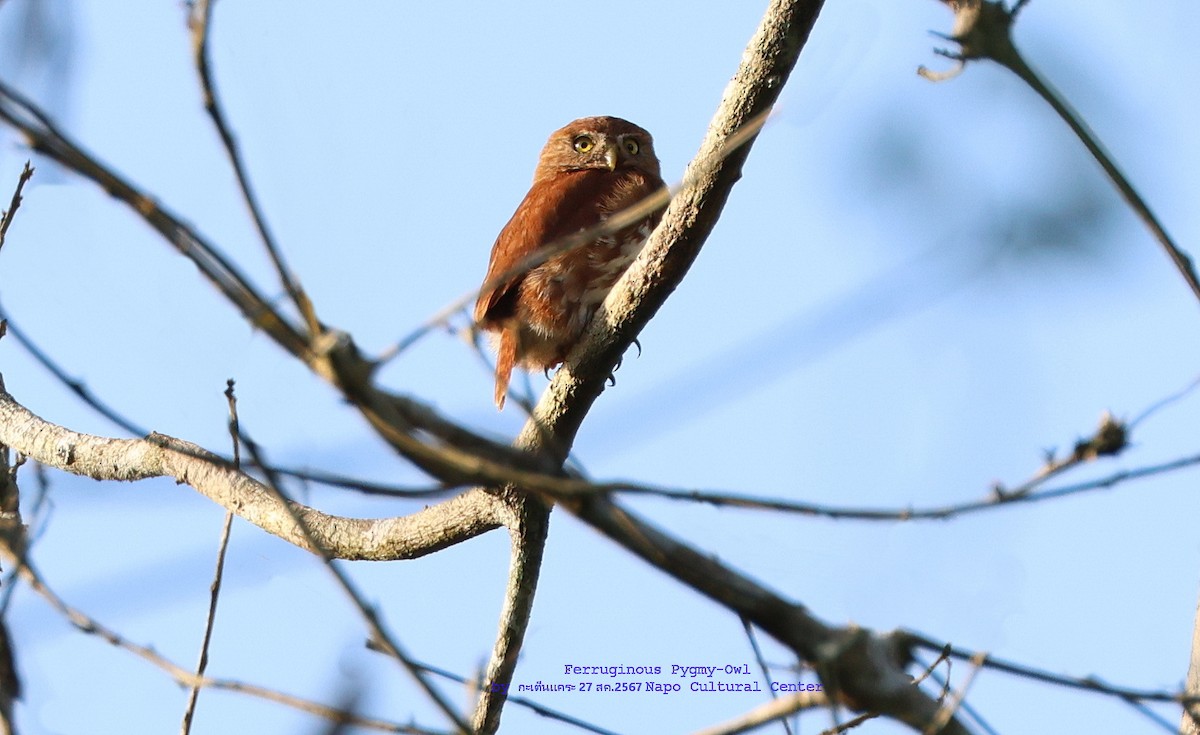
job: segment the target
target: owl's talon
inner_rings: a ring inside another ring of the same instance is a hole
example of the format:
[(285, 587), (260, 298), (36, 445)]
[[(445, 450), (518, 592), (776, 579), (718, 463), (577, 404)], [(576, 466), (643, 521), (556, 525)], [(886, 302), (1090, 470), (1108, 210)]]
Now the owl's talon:
[(610, 373), (608, 379), (610, 387), (615, 387), (616, 383), (615, 376), (615, 368), (614, 373)]
[(637, 349), (638, 353), (637, 357), (640, 358), (642, 354), (642, 349), (640, 343), (637, 338), (634, 338), (632, 343)]

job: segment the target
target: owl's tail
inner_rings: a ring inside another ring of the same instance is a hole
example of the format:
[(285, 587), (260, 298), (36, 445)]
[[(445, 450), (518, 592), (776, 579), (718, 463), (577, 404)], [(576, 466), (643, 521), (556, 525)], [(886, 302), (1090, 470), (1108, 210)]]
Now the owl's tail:
[(498, 410), (503, 410), (511, 374), (516, 361), (517, 345), (517, 336), (515, 327), (502, 331), (496, 363), (495, 402)]

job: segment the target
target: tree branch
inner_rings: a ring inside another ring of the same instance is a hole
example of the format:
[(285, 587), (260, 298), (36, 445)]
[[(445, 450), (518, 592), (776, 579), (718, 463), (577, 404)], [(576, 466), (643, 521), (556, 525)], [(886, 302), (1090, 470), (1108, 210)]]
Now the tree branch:
[[(716, 222), (748, 154), (759, 125), (777, 99), (823, 6), (821, 0), (773, 0), (747, 49), (697, 155), (687, 169), (684, 186), (673, 199), (645, 248), (614, 288), (592, 322), (587, 335), (559, 370), (518, 439), (518, 446), (563, 461), (584, 418), (623, 352), (682, 280)], [(815, 665), (831, 697), (838, 695), (851, 706), (881, 712), (919, 729), (928, 726), (937, 715), (938, 705), (912, 684), (903, 668), (907, 657), (895, 638), (875, 636), (860, 629), (834, 629), (809, 614), (807, 610), (655, 528), (601, 496), (563, 501), (563, 506), (631, 552), (745, 618)], [(962, 735), (968, 731), (953, 717), (941, 732)]]
[[(281, 501), (269, 488), (196, 445), (157, 433), (143, 439), (114, 439), (84, 434), (47, 422), (21, 406), (5, 389), (0, 376), (0, 442), (45, 465), (98, 480), (134, 481), (154, 477), (170, 477), (191, 487), (255, 525), (302, 548), (317, 553)], [(338, 559), (389, 560), (417, 558), (474, 537), (502, 525), (502, 516), (493, 497), (481, 491), (471, 491), (409, 516), (378, 519), (359, 519), (330, 515), (298, 503), (291, 504), (320, 545)]]
[(966, 62), (978, 59), (991, 59), (1013, 72), (1049, 105), (1068, 126), (1100, 166), (1128, 205), (1151, 233), (1178, 271), (1196, 298), (1200, 301), (1200, 279), (1190, 256), (1177, 245), (1137, 190), (1120, 169), (1092, 130), (1061, 94), (1044, 81), (1024, 59), (1012, 41), (1011, 30), (1017, 16), (1025, 3), (1019, 0), (1010, 10), (999, 0), (942, 0), (956, 15), (952, 33), (943, 37), (961, 45), (958, 53), (939, 49), (938, 54), (958, 61), (958, 67), (947, 73), (932, 72), (922, 66), (917, 73), (931, 81), (942, 81), (954, 77), (964, 69)]
[[(757, 130), (733, 149), (729, 144), (770, 110), (794, 65), (820, 10), (822, 2), (773, 1), (747, 50), (696, 158), (690, 163), (682, 190), (675, 196), (646, 247), (612, 291), (595, 318), (583, 343), (575, 349), (555, 378), (519, 438), (518, 445), (530, 451), (551, 453), (562, 462), (582, 421), (623, 352), (683, 278), (712, 229), (747, 156)], [(925, 728), (937, 718), (938, 705), (912, 684), (903, 669), (907, 657), (892, 638), (881, 638), (857, 629), (832, 629), (804, 609), (631, 515), (603, 497), (564, 501), (564, 507), (632, 552), (755, 624), (816, 666), (831, 695), (839, 694), (849, 705), (888, 714), (917, 728)], [(962, 725), (952, 718), (941, 732), (966, 733)]]
[(0, 250), (3, 247), (8, 230), (23, 200), (22, 193), (25, 185), (33, 177), (34, 169), (27, 160), (20, 175), (8, 208), (0, 212)]
[(204, 106), (212, 121), (233, 168), (242, 195), (264, 246), (285, 289), (303, 318), (310, 334), (318, 334), (321, 328), (311, 301), (288, 266), (272, 234), (253, 188), (238, 146), (226, 119), (213, 79), (209, 49), (213, 4), (214, 0), (196, 0), (189, 15), (189, 25), (192, 33), (194, 61), (204, 97)]
[(0, 542), (0, 550), (9, 553), (20, 566), (20, 574), (34, 592), (41, 596), (49, 605), (83, 633), (96, 636), (115, 647), (130, 652), (166, 673), (180, 686), (210, 688), (236, 692), (274, 702), (335, 722), (344, 722), (368, 729), (407, 735), (454, 735), (448, 732), (364, 717), (341, 709), (265, 687), (234, 680), (212, 678), (196, 674), (167, 658), (150, 647), (141, 645), (130, 640), (65, 602), (49, 587), (36, 569), (29, 564), (28, 560), (17, 556), (15, 549)]

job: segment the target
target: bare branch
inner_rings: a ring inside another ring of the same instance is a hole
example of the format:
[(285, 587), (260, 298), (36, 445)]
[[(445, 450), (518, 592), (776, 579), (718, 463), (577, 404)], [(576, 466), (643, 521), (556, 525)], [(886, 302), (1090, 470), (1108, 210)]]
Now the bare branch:
[[(259, 527), (307, 550), (320, 551), (309, 544), (304, 529), (312, 533), (320, 547), (337, 557), (346, 559), (389, 560), (420, 557), (498, 527), (502, 521), (492, 497), (480, 491), (469, 492), (409, 516), (378, 519), (356, 519), (329, 515), (295, 502), (285, 506), (269, 488), (194, 444), (155, 433), (144, 439), (112, 439), (79, 433), (45, 421), (18, 404), (0, 383), (0, 441), (44, 464), (98, 480), (132, 481), (154, 477), (169, 477), (186, 484)], [(304, 519), (303, 529), (291, 516), (289, 507)]]
[[(617, 735), (614, 732), (579, 719), (548, 707), (525, 697), (509, 694), (506, 701), (525, 707), (536, 714), (550, 720), (570, 725), (580, 729), (600, 735)], [(431, 665), (417, 662), (417, 665), (426, 671), (467, 686), (474, 690), (480, 690), (479, 682)]]
[(73, 143), (34, 103), (0, 81), (0, 118), (29, 137), (32, 147), (95, 182), (130, 207), (195, 264), (208, 279), (241, 311), (250, 323), (262, 329), (280, 345), (342, 391), (393, 448), (428, 473), (449, 485), (502, 484), (507, 466), (554, 471), (544, 460), (488, 440), (439, 416), (435, 411), (410, 399), (382, 392), (370, 382), (377, 365), (361, 357), (348, 333), (324, 330), (310, 339), (288, 322), (214, 246), (203, 239), (195, 230)]
[(941, 81), (956, 74), (968, 60), (991, 59), (1013, 72), (1045, 101), (1071, 129), (1104, 171), (1126, 202), (1156, 239), (1196, 297), (1200, 300), (1200, 281), (1190, 256), (1178, 247), (1136, 189), (1118, 167), (1092, 130), (1064, 98), (1036, 73), (1019, 52), (1012, 41), (1011, 32), (1015, 17), (1026, 3), (1019, 1), (1010, 10), (997, 0), (941, 0), (955, 12), (954, 30), (946, 38), (960, 44), (959, 53), (939, 52), (961, 62), (955, 74), (941, 76), (921, 67), (917, 73), (933, 81)]
[[(876, 509), (826, 505), (721, 491), (671, 489), (632, 483), (599, 483), (587, 489), (586, 494), (601, 494), (618, 492), (705, 503), (720, 507), (731, 507), (755, 510), (786, 512), (831, 518), (871, 521), (943, 520), (1020, 503), (1030, 503), (1060, 498), (1114, 487), (1123, 483), (1169, 473), (1200, 465), (1200, 453), (1153, 465), (1117, 471), (1102, 478), (1020, 494), (996, 492), (981, 500), (934, 507), (897, 509), (883, 508)], [(576, 494), (565, 483), (562, 490), (569, 494)]]
[(536, 496), (517, 497), (500, 495), (512, 515), (505, 525), (510, 529), (511, 551), (509, 572), (496, 642), (485, 673), (483, 685), (473, 718), (473, 725), (480, 735), (490, 734), (499, 730), (501, 712), (505, 703), (529, 621), (541, 568), (549, 521), (549, 508)]
[[(200, 677), (158, 653), (152, 648), (135, 643), (63, 601), (44, 581), (38, 572), (24, 559), (16, 559), (21, 566), (21, 575), (31, 588), (81, 632), (99, 637), (111, 645), (134, 654), (170, 675), (181, 686), (197, 686), (237, 692), (282, 704), (330, 720), (345, 720), (358, 726), (378, 731), (411, 735), (450, 735), (445, 732), (364, 717), (312, 701), (260, 686), (232, 680)], [(14, 549), (3, 547), (11, 554)]]
[(8, 230), (22, 201), (22, 193), (25, 185), (31, 179), (35, 169), (31, 167), (30, 162), (27, 161), (19, 178), (8, 208), (0, 213), (0, 250), (3, 247)]
[(970, 661), (978, 658), (982, 667), (1064, 687), (1114, 696), (1125, 700), (1151, 702), (1200, 703), (1200, 696), (1169, 692), (1161, 690), (1137, 689), (1106, 684), (1094, 676), (1072, 677), (986, 655), (939, 641), (913, 631), (898, 631), (897, 635), (907, 639), (912, 645), (929, 650), (946, 651), (955, 659)]
[(261, 240), (274, 266), (282, 284), (307, 324), (309, 334), (315, 335), (322, 331), (312, 303), (296, 277), (288, 267), (283, 255), (272, 234), (252, 186), (235, 138), (231, 131), (218, 96), (212, 74), (209, 44), (214, 0), (195, 0), (189, 12), (189, 24), (192, 34), (194, 59), (204, 98), (204, 106), (216, 129), (235, 173), (239, 188), (257, 229)]
[(934, 720), (927, 727), (925, 731), (926, 735), (935, 735), (955, 713), (962, 704), (968, 690), (982, 667), (982, 663), (987, 657), (987, 653), (979, 652), (970, 659), (972, 666), (965, 680), (953, 694), (949, 702), (943, 704)]
[(200, 689), (200, 684), (207, 668), (209, 648), (213, 631), (225, 560), (234, 513), (227, 511), (225, 516), (219, 541), (216, 567), (210, 590), (210, 604), (206, 618), (199, 660), (195, 672), (196, 682), (190, 687), (181, 729), (182, 735), (189, 735)]
[[(365, 598), (334, 559), (329, 550), (323, 547), (308, 525), (308, 520), (286, 496), (273, 477), (268, 476), (268, 488), (295, 523), (304, 541), (303, 547), (313, 550), (321, 559), (324, 565), (361, 614), (370, 630), (374, 648), (386, 654), (401, 664), (409, 673), (434, 704), (455, 726), (461, 735), (475, 734), (441, 692), (428, 678), (425, 671), (412, 659), (385, 625), (376, 609), (367, 603)], [(247, 441), (246, 448), (253, 455), (256, 451), (256, 444)]]
[[(779, 699), (778, 694), (773, 685), (774, 683), (767, 663), (754, 631), (753, 625), (746, 619), (742, 617), (741, 621), (745, 634), (750, 645), (756, 661), (762, 674), (772, 699)], [(791, 725), (786, 718), (779, 718), (786, 735), (794, 735)]]
[(179, 251), (196, 265), (203, 275), (235, 305), (250, 323), (263, 330), (292, 353), (311, 357), (307, 339), (259, 293), (246, 276), (214, 246), (172, 212), (157, 204), (150, 197), (85, 151), (62, 131), (30, 100), (0, 80), (0, 119), (25, 135), (33, 148), (100, 185), (105, 191), (131, 208)]
[[(9, 333), (37, 362), (81, 401), (114, 424), (135, 436), (144, 436), (150, 432), (103, 400), (80, 378), (71, 375), (14, 322), (5, 308), (0, 303), (0, 319), (6, 323)], [(276, 466), (268, 468), (276, 473), (302, 480), (361, 492), (365, 494), (407, 498), (424, 498), (444, 496), (460, 486), (441, 484), (422, 487), (403, 487), (388, 483), (374, 482), (321, 470)], [(424, 409), (426, 418), (418, 419), (436, 427), (439, 420), (446, 427), (439, 432), (444, 436), (466, 444), (475, 436), (437, 416), (432, 410)], [(412, 414), (422, 410), (418, 403), (413, 402), (406, 404)], [(234, 461), (226, 456), (225, 461)]]
[[(919, 680), (928, 677), (942, 688), (942, 694), (938, 701), (945, 701), (951, 689), (951, 680), (952, 664), (949, 651), (943, 651), (934, 662), (927, 667), (925, 672)], [(988, 735), (1000, 735), (967, 700), (963, 700), (960, 704), (962, 710), (969, 715), (974, 725)], [(938, 675), (936, 668), (943, 660), (946, 665), (946, 674), (944, 678)], [(914, 661), (921, 661), (920, 657), (914, 653)]]
[[(232, 512), (227, 510), (225, 516), (219, 541), (217, 557), (213, 580), (210, 587), (210, 602), (203, 635), (199, 660), (196, 670), (197, 679), (203, 677), (207, 668), (209, 648), (219, 599), (226, 555), (234, 516)], [(234, 456), (233, 469), (240, 471), (241, 467), (240, 447), (238, 441), (239, 433), (234, 382), (231, 378), (227, 383), (226, 396), (230, 412), (229, 425)], [(181, 729), (182, 735), (189, 735), (200, 688), (197, 684), (190, 688)]]
[(1181, 389), (1157, 401), (1145, 409), (1134, 418), (1127, 422), (1127, 426), (1131, 431), (1143, 422), (1162, 410), (1172, 405), (1186, 397), (1200, 387), (1200, 376), (1197, 376)]
[[(360, 411), (384, 440), (411, 462), (449, 486), (476, 484), (499, 485), (513, 479), (533, 488), (561, 470), (544, 456), (521, 452), (489, 440), (439, 416), (435, 411), (408, 398), (388, 394), (373, 386), (372, 375), (377, 365), (363, 358), (347, 333), (327, 330), (308, 339), (287, 322), (219, 252), (192, 229), (68, 139), (34, 103), (0, 81), (0, 118), (27, 135), (33, 147), (96, 182), (142, 217), (191, 260), (246, 317), (322, 377), (337, 387)], [(610, 219), (618, 224), (623, 214)]]
[(826, 696), (821, 692), (796, 692), (783, 697), (776, 698), (730, 721), (695, 732), (693, 735), (737, 735), (755, 730), (775, 720), (785, 721), (786, 716), (808, 709), (827, 706), (829, 702)]
[[(725, 153), (729, 139), (770, 109), (787, 79), (821, 7), (820, 1), (774, 0), (750, 44), (703, 143), (685, 178), (690, 184), (672, 199), (662, 221), (637, 259), (613, 289), (593, 321), (584, 342), (571, 353), (519, 438), (519, 446), (564, 458), (582, 420), (620, 356), (684, 276), (712, 228), (748, 154), (753, 136), (732, 153)], [(745, 618), (818, 667), (829, 694), (855, 707), (882, 712), (919, 729), (929, 724), (938, 706), (910, 683), (902, 668), (907, 658), (895, 639), (878, 637), (860, 629), (832, 629), (802, 608), (668, 535), (602, 497), (563, 500), (564, 507), (635, 554)], [(953, 719), (943, 731), (952, 734), (967, 732)], [(836, 691), (827, 685), (836, 678)]]
[(822, 731), (819, 735), (839, 735), (854, 729), (860, 725), (870, 720), (878, 717), (879, 715), (875, 713), (868, 712), (860, 715), (844, 723), (837, 724), (833, 727)]
[(113, 423), (131, 434), (142, 436), (150, 432), (145, 430), (100, 399), (81, 381), (70, 376), (35, 343), (12, 319), (5, 308), (0, 304), (0, 319), (4, 319), (12, 336), (29, 354), (82, 402)]

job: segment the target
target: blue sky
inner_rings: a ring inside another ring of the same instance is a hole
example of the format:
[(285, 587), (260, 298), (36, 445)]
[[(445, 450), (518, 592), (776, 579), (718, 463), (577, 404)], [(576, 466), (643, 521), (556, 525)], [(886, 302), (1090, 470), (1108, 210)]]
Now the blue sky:
[[(944, 69), (927, 30), (949, 30), (951, 14), (932, 0), (831, 0), (698, 263), (648, 329), (580, 431), (576, 455), (592, 477), (733, 490), (836, 505), (903, 508), (979, 499), (994, 481), (1015, 484), (1034, 474), (1048, 446), (1065, 451), (1107, 411), (1129, 419), (1200, 373), (1200, 306), (1064, 125), (1009, 73), (983, 63), (938, 86), (913, 73), (920, 63)], [(626, 117), (653, 132), (666, 179), (678, 181), (764, 8), (746, 1), (704, 11), (687, 2), (452, 4), (379, 2), (279, 4), (218, 2), (212, 43), (217, 82), (272, 226), (324, 321), (351, 332), (368, 353), (382, 350), (481, 280), (493, 239), (524, 193), (545, 135), (573, 118), (603, 113)], [(1174, 689), (1184, 678), (1197, 593), (1196, 470), (1083, 496), (932, 523), (837, 522), (629, 499), (642, 514), (840, 624), (904, 627), (1046, 669), (1139, 687)], [(41, 166), (0, 257), (0, 297), (16, 323), (98, 394), (143, 425), (223, 451), (226, 378), (237, 378), (242, 423), (274, 460), (402, 483), (418, 481), (325, 386), (240, 319), (188, 264), (129, 212), (84, 180)], [(71, 29), (68, 77), (53, 84), (0, 48), (1, 75), (47, 105), (82, 144), (186, 217), (272, 292), (274, 282), (201, 104), (180, 3), (60, 1), (48, 4)], [(1200, 253), (1200, 141), (1194, 130), (1200, 8), (1178, 0), (1129, 5), (1037, 0), (1023, 13), (1015, 38), (1029, 59), (1081, 111), (1183, 247)], [(222, 511), (189, 489), (165, 481), (114, 486), (51, 473), (52, 515), (33, 557), (60, 595), (103, 622), (190, 667), (197, 654)], [(364, 629), (316, 560), (244, 523), (236, 524), (209, 672), (331, 702), (347, 682), (363, 685), (368, 714), (440, 724), (403, 672), (361, 646)], [(560, 681), (566, 664), (738, 664), (752, 659), (739, 622), (561, 513), (555, 514), (535, 613), (515, 682)], [(24, 733), (161, 732), (177, 726), (185, 700), (175, 684), (143, 662), (75, 631), (24, 589), (8, 613), (27, 690), (18, 720)], [(469, 675), (490, 652), (507, 566), (507, 538), (499, 531), (421, 561), (350, 565), (351, 573), (417, 658)], [(489, 375), (459, 338), (435, 333), (392, 363), (380, 380), (498, 438), (516, 434), (521, 415), (493, 410)], [(1119, 702), (982, 672), (969, 699), (1000, 732), (1156, 732), (1150, 723)], [(544, 695), (540, 701), (623, 733), (690, 731), (753, 707), (759, 698), (689, 694)], [(1129, 452), (1063, 478), (1071, 482), (1194, 453), (1199, 399), (1189, 397), (1138, 426)], [(81, 431), (118, 436), (5, 338), (0, 363), (7, 389), (38, 415)], [(308, 716), (235, 694), (204, 692), (193, 733), (314, 731)], [(310, 488), (306, 501), (331, 512), (382, 517), (420, 508)], [(0, 136), (0, 191), (8, 192), (29, 152), (7, 132)], [(570, 732), (509, 706), (505, 732)], [(0, 3), (0, 43), (15, 49), (13, 20), (27, 0)], [(822, 715), (805, 718), (805, 733), (828, 725)], [(897, 726), (873, 722), (861, 732), (901, 732)]]

